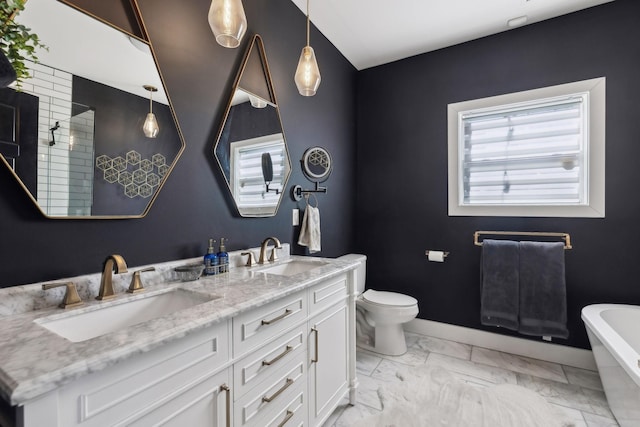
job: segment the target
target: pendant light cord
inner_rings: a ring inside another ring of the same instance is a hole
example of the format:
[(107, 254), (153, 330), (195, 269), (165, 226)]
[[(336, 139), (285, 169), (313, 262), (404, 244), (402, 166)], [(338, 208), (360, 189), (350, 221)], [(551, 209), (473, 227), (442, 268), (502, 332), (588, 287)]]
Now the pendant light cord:
[(152, 95), (153, 91), (151, 90), (149, 91), (150, 95), (150, 113), (152, 113)]
[(307, 45), (308, 48), (310, 44), (310, 25), (309, 8), (309, 4), (310, 0), (307, 0)]

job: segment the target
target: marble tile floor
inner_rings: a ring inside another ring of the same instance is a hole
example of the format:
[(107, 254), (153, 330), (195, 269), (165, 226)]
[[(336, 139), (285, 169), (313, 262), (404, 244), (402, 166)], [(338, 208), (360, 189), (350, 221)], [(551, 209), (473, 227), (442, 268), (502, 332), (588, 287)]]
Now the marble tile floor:
[(543, 361), (436, 338), (410, 333), (406, 333), (408, 352), (400, 356), (384, 356), (358, 349), (357, 354), (357, 368), (359, 387), (357, 395), (358, 403), (354, 406), (348, 405), (346, 398), (322, 427), (348, 427), (358, 420), (382, 409), (377, 393), (379, 387), (398, 381), (395, 374), (398, 369), (426, 364), (442, 366), (464, 381), (472, 385), (483, 387), (494, 384), (507, 383), (517, 384), (535, 391), (566, 414), (567, 417), (574, 421), (575, 427), (614, 427), (618, 426), (608, 406), (599, 377), (597, 372)]

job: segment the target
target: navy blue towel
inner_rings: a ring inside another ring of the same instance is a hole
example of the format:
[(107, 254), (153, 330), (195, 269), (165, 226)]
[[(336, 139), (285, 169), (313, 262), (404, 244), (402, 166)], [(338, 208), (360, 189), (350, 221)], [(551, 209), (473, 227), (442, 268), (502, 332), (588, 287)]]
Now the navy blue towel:
[(560, 242), (526, 242), (520, 242), (519, 258), (520, 284), (520, 294), (519, 299), (520, 311), (518, 332), (528, 335), (568, 338), (569, 334), (566, 324), (567, 320), (565, 273), (564, 254), (564, 244)]
[(481, 269), (481, 321), (483, 325), (504, 327), (513, 330), (518, 330), (519, 296), (519, 243), (514, 241), (485, 239), (483, 243)]

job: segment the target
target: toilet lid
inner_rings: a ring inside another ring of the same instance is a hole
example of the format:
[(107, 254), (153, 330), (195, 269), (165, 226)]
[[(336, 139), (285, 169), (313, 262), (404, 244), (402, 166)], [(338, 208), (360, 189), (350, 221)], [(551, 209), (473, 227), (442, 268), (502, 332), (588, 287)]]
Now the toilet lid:
[(398, 293), (385, 291), (378, 291), (371, 289), (365, 291), (362, 295), (365, 300), (369, 302), (382, 305), (399, 306), (404, 306), (402, 307), (411, 306), (417, 304), (417, 300), (410, 296)]

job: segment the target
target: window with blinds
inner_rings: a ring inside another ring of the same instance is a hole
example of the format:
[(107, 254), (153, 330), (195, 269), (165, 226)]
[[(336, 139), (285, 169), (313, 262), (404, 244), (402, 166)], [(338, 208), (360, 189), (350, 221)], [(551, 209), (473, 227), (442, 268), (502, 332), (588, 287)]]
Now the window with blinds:
[(588, 139), (588, 92), (565, 97), (549, 99), (461, 113), (460, 118), (460, 150), (465, 154), (461, 157), (460, 182), (462, 188), (459, 193), (461, 204), (493, 205), (497, 204), (534, 205), (588, 205)]
[[(265, 208), (277, 206), (279, 202), (286, 173), (286, 150), (282, 133), (231, 143), (231, 187), (234, 198), (239, 209), (243, 209), (247, 212), (255, 211), (256, 214)], [(269, 185), (270, 191), (267, 191), (266, 183), (263, 175), (262, 162), (263, 153), (270, 153), (273, 169), (273, 178)]]
[(453, 104), (448, 105), (449, 147), (449, 215), (604, 217), (605, 117), (605, 77), (578, 82)]

